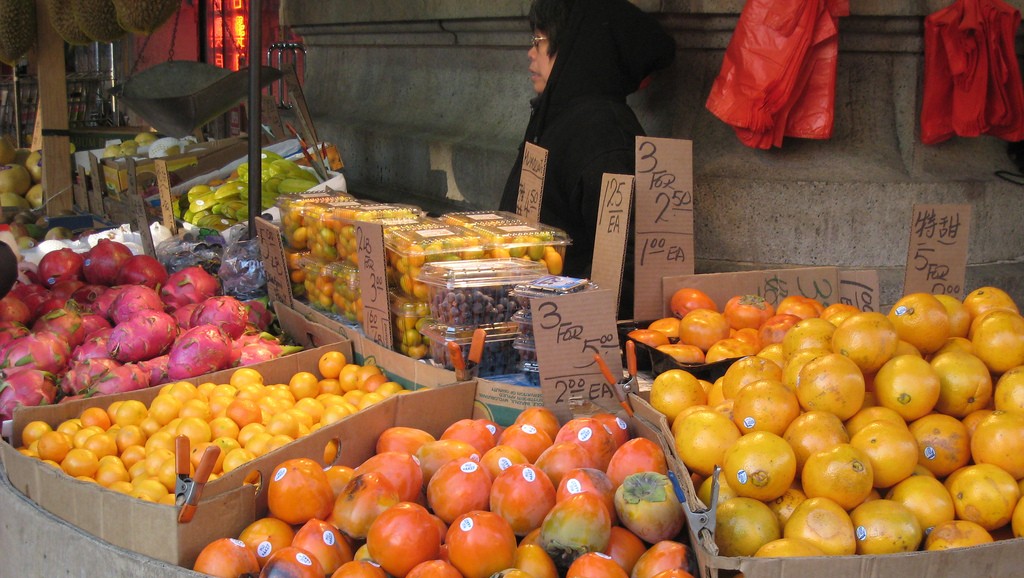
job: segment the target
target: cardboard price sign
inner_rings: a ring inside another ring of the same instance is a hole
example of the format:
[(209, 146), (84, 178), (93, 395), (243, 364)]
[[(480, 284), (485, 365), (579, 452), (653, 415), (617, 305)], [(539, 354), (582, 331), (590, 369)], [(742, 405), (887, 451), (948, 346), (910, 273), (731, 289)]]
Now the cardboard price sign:
[(528, 142), (524, 145), (524, 152), (517, 201), (516, 213), (528, 221), (534, 223), (540, 223), (541, 206), (548, 159), (548, 150)]
[(290, 307), (292, 306), (292, 295), (290, 277), (279, 228), (271, 222), (261, 217), (255, 217), (254, 222), (258, 245), (266, 276), (268, 296), (271, 302), (277, 302)]
[(919, 292), (949, 295), (961, 300), (964, 296), (971, 215), (971, 205), (914, 205), (912, 218), (904, 283), (904, 294)]
[(666, 296), (664, 307), (656, 317), (665, 317), (671, 314), (668, 308), (668, 301), (679, 288), (689, 287), (702, 290), (711, 297), (721, 309), (732, 296), (749, 294), (761, 296), (775, 306), (790, 294), (812, 298), (827, 306), (838, 301), (840, 297), (838, 269), (831, 267), (801, 268), (719, 273), (669, 277), (664, 277), (662, 287)]
[(880, 303), (880, 286), (877, 270), (871, 269), (861, 270), (842, 270), (838, 272), (840, 287), (840, 295), (839, 302), (855, 306), (862, 311), (879, 311)]
[(615, 376), (623, 374), (614, 311), (615, 292), (605, 289), (600, 290), (530, 299), (531, 314), (542, 390), (545, 406), (550, 409), (564, 422), (572, 418), (572, 406), (580, 403), (593, 402), (599, 405), (615, 404), (617, 400), (612, 384), (607, 383), (594, 359), (594, 354), (599, 354)]
[(131, 218), (137, 225), (141, 237), (144, 253), (155, 257), (155, 247), (149, 220), (142, 194), (138, 188), (135, 158), (127, 157), (129, 184), (126, 194), (126, 201)]
[(355, 230), (359, 263), (359, 282), (363, 305), (363, 329), (367, 337), (381, 346), (392, 348), (393, 344), (390, 304), (386, 279), (386, 267), (383, 225), (379, 223), (355, 221)]
[(170, 231), (172, 235), (177, 235), (178, 231), (177, 223), (173, 213), (173, 204), (175, 201), (171, 194), (171, 187), (167, 162), (161, 159), (157, 159), (154, 163), (160, 203), (162, 220), (164, 225)]
[(603, 176), (596, 237), (592, 261), (591, 279), (600, 287), (616, 290), (616, 306), (614, 310), (618, 311), (618, 302), (621, 297), (621, 288), (629, 219), (633, 192), (634, 178), (629, 175), (605, 174)]
[(635, 292), (634, 317), (640, 319), (653, 318), (660, 315), (667, 300), (661, 289), (660, 278), (675, 275), (692, 275), (694, 271), (693, 212), (693, 174), (692, 141), (638, 137), (636, 143), (636, 179)]

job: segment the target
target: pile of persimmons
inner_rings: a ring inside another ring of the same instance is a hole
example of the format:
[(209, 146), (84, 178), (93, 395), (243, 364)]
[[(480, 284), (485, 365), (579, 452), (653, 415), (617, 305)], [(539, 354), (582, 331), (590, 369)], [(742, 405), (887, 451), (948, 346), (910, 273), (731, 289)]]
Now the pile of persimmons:
[(863, 311), (842, 303), (827, 306), (806, 298), (786, 297), (776, 307), (757, 296), (736, 296), (721, 311), (703, 292), (683, 288), (672, 297), (673, 317), (657, 321), (637, 337), (690, 363), (737, 358), (715, 382), (700, 380), (682, 368), (666, 371), (655, 377), (650, 394), (651, 404), (666, 415), (674, 435), (676, 452), (693, 475), (700, 499), (709, 504), (716, 471), (718, 488), (716, 542), (723, 556), (807, 556), (896, 553), (959, 547), (1024, 536), (1024, 326), (1017, 304), (999, 288), (981, 287), (960, 298), (922, 293), (905, 294), (886, 313)]
[(375, 454), (354, 468), (334, 464), (325, 468), (310, 459), (290, 459), (276, 466), (267, 487), (268, 512), (234, 537), (213, 541), (199, 555), (193, 569), (212, 576), (372, 578), (487, 578), (493, 576), (513, 578), (691, 578), (692, 554), (686, 545), (685, 515), (669, 478), (665, 453), (658, 443), (630, 435), (627, 423), (608, 412), (573, 418), (562, 425), (550, 410), (538, 406), (524, 411), (505, 429), (488, 420), (467, 418), (454, 422), (437, 438), (424, 430), (394, 425), (378, 437)]

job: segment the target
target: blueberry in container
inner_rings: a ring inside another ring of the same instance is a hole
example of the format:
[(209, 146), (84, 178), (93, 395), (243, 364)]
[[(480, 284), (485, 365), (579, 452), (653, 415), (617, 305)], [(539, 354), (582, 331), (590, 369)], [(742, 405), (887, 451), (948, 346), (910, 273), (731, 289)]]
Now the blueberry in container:
[[(477, 370), (477, 376), (484, 377), (507, 374), (515, 371), (519, 362), (519, 357), (514, 346), (518, 333), (516, 324), (507, 322), (483, 327), (487, 335), (484, 343), (483, 352)], [(429, 340), (430, 355), (433, 360), (447, 369), (455, 369), (450, 357), (448, 342), (455, 342), (460, 346), (464, 360), (468, 358), (475, 328), (461, 328), (435, 323), (426, 325), (423, 329), (423, 334)]]
[(530, 307), (530, 298), (544, 298), (596, 289), (598, 285), (586, 279), (554, 275), (547, 275), (532, 281), (516, 285), (510, 293), (518, 304), (519, 308), (529, 313)]
[(544, 264), (523, 259), (478, 259), (429, 263), (423, 265), (418, 278), (427, 287), (431, 313), (437, 323), (461, 328), (482, 326), (508, 322), (519, 308), (517, 301), (510, 296), (510, 291), (518, 284), (538, 279), (547, 273)]

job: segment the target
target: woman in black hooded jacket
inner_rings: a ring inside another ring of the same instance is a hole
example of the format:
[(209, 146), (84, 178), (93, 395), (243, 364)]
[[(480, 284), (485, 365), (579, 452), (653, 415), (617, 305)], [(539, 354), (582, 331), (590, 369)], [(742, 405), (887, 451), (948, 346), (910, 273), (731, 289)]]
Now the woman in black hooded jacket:
[[(603, 173), (635, 174), (635, 137), (646, 134), (626, 100), (652, 72), (670, 65), (675, 55), (675, 42), (654, 20), (626, 0), (534, 0), (529, 18), (535, 36), (530, 60), (546, 57), (554, 61), (546, 82), (533, 82), (540, 95), (531, 101), (532, 111), (524, 139), (549, 151), (540, 222), (566, 231), (573, 242), (566, 252), (564, 274), (577, 277), (590, 277)], [(524, 145), (520, 145), (518, 157), (509, 175), (501, 201), (501, 210), (515, 211)], [(618, 317), (627, 319), (632, 313), (632, 239), (630, 235)]]

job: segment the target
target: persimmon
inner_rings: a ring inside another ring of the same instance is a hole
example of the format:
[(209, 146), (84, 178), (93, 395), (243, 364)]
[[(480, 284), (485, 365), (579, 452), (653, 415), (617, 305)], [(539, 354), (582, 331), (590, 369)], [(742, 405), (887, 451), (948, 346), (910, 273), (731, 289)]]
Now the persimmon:
[(613, 455), (606, 469), (606, 473), (614, 486), (619, 486), (630, 474), (642, 472), (656, 472), (667, 475), (667, 461), (664, 453), (659, 445), (646, 438), (635, 438), (617, 449)]
[(604, 503), (613, 523), (617, 523), (617, 516), (614, 504), (615, 487), (604, 471), (593, 468), (583, 468), (566, 473), (556, 489), (556, 503), (568, 499), (578, 493), (588, 493), (597, 497)]
[(326, 574), (318, 560), (302, 549), (290, 546), (281, 549), (270, 556), (259, 574), (261, 578), (321, 578)]
[(661, 331), (649, 329), (633, 329), (626, 334), (628, 338), (653, 348), (660, 346), (669, 344), (670, 340), (667, 334)]
[(553, 441), (557, 443), (563, 441), (575, 441), (584, 447), (591, 456), (594, 466), (599, 469), (605, 470), (615, 450), (615, 439), (611, 432), (599, 421), (588, 417), (576, 417), (563, 424)]
[(610, 556), (601, 552), (589, 552), (580, 556), (573, 561), (566, 574), (567, 578), (628, 578), (628, 576), (615, 560)]
[(553, 440), (559, 431), (561, 425), (556, 415), (549, 409), (543, 406), (533, 406), (525, 409), (517, 415), (514, 421), (515, 424), (528, 424), (533, 425), (536, 429), (544, 431)]
[(427, 503), (433, 512), (445, 522), (449, 524), (458, 517), (470, 511), (486, 509), (488, 506), (492, 482), (489, 474), (477, 461), (466, 458), (457, 458), (442, 465), (431, 478), (427, 486)]
[(613, 435), (617, 449), (619, 447), (631, 438), (631, 434), (629, 428), (629, 424), (618, 416), (609, 412), (600, 412), (589, 416), (602, 423)]
[(397, 491), (400, 501), (417, 501), (424, 482), (422, 469), (413, 456), (408, 453), (390, 451), (375, 454), (354, 469), (355, 475), (373, 471), (380, 473)]
[(696, 309), (707, 309), (717, 311), (718, 307), (714, 300), (705, 292), (695, 288), (686, 287), (676, 290), (670, 298), (669, 303), (669, 309), (677, 318), (682, 318), (689, 312)]
[[(515, 567), (525, 572), (532, 578), (558, 578), (558, 571), (550, 556), (538, 544), (528, 542), (524, 539), (517, 549), (515, 559)], [(539, 537), (539, 528), (530, 534)]]
[(415, 454), (419, 447), (428, 442), (435, 441), (435, 437), (431, 434), (421, 429), (401, 426), (393, 426), (384, 430), (378, 438), (376, 446), (376, 453), (382, 453), (388, 451), (399, 451), (411, 454)]
[(819, 317), (826, 307), (819, 301), (811, 298), (799, 295), (788, 295), (777, 304), (775, 308), (777, 314), (790, 314), (795, 315), (803, 319), (814, 317)]
[(343, 489), (335, 501), (330, 519), (340, 530), (353, 539), (364, 539), (374, 520), (387, 509), (401, 501), (398, 493), (382, 473), (371, 471), (353, 477)]
[(523, 536), (540, 526), (544, 518), (556, 502), (556, 489), (551, 480), (535, 467), (523, 464), (511, 466), (499, 474), (492, 483), (489, 498), (489, 509), (506, 520), (517, 536)]
[(765, 321), (758, 329), (758, 333), (759, 341), (762, 347), (775, 343), (781, 343), (785, 335), (791, 327), (802, 319), (795, 315), (784, 313), (777, 313)]
[(281, 463), (274, 471), (268, 485), (268, 507), (272, 515), (291, 524), (301, 524), (313, 518), (326, 519), (331, 513), (335, 501), (329, 480), (319, 464), (307, 458), (295, 458)]
[(503, 431), (497, 442), (501, 445), (508, 445), (520, 451), (532, 464), (546, 448), (553, 444), (553, 438), (545, 431), (529, 423), (514, 423)]
[(647, 550), (647, 546), (638, 536), (622, 526), (612, 525), (608, 547), (602, 552), (610, 557), (625, 571), (627, 575), (631, 573), (638, 560)]
[(367, 552), (371, 558), (379, 563), (382, 569), (392, 575), (405, 576), (416, 564), (439, 558), (441, 541), (431, 514), (422, 506), (409, 502), (401, 502), (385, 510), (370, 526), (366, 539)]
[(579, 468), (596, 467), (589, 452), (580, 444), (573, 441), (564, 441), (552, 444), (534, 461), (534, 465), (541, 473), (545, 474), (553, 485), (557, 485), (567, 472)]
[(480, 455), (475, 447), (468, 443), (459, 440), (450, 439), (431, 442), (422, 445), (417, 451), (415, 456), (419, 463), (422, 473), (422, 482), (424, 486), (428, 484), (439, 468), (449, 461), (460, 458), (471, 458), (478, 462)]
[(552, 558), (557, 566), (568, 568), (581, 552), (600, 552), (606, 549), (610, 540), (611, 526), (611, 518), (604, 500), (592, 493), (578, 493), (556, 503), (542, 523), (538, 542)]
[(419, 564), (412, 568), (405, 578), (463, 578), (462, 574), (453, 566), (448, 562), (441, 560), (431, 560)]
[(473, 511), (459, 517), (449, 527), (445, 541), (447, 548), (449, 562), (459, 570), (465, 578), (487, 578), (493, 574), (514, 565), (517, 546), (516, 537), (512, 528), (504, 518), (494, 512), (486, 511)]
[(500, 473), (509, 467), (514, 464), (528, 464), (529, 462), (525, 456), (517, 449), (513, 447), (505, 445), (497, 445), (481, 457), (480, 463), (488, 472), (492, 478), (496, 478)]
[(680, 335), (679, 342), (694, 345), (706, 352), (718, 341), (729, 337), (730, 327), (728, 322), (722, 313), (708, 309), (697, 309), (686, 314), (680, 322)]
[(193, 567), (194, 571), (219, 578), (236, 578), (243, 574), (260, 572), (260, 566), (255, 555), (242, 541), (232, 538), (223, 538), (214, 541), (204, 547), (198, 556)]
[(466, 442), (475, 447), (481, 455), (496, 445), (496, 440), (492, 432), (484, 423), (468, 418), (464, 418), (455, 422), (448, 426), (442, 434), (439, 439), (454, 439)]
[(727, 301), (722, 312), (732, 329), (750, 328), (757, 329), (769, 318), (775, 314), (775, 307), (759, 295), (735, 295)]
[(346, 563), (339, 567), (331, 576), (331, 578), (388, 578), (386, 573), (380, 567), (376, 562), (365, 560), (358, 560), (358, 559)]

